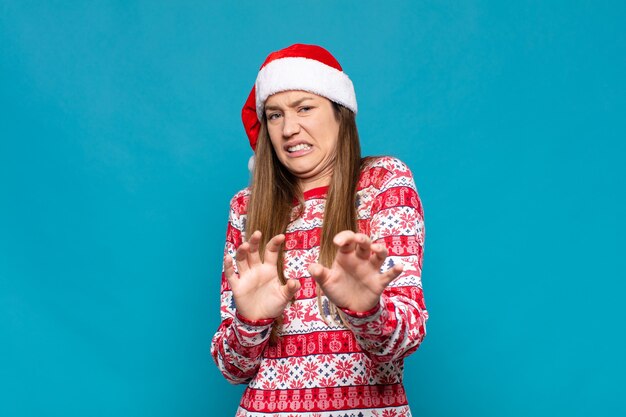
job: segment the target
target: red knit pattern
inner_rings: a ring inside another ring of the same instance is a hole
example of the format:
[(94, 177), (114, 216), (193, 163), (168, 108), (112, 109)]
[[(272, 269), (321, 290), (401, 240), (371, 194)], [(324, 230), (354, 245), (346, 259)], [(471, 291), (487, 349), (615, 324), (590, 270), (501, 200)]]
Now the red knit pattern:
[[(285, 233), (284, 268), (286, 279), (299, 279), (301, 288), (283, 314), (284, 322), (279, 342), (272, 346), (269, 342), (272, 320), (250, 321), (236, 314), (231, 292), (223, 273), (221, 287), (221, 323), (213, 339), (211, 353), (221, 372), (230, 383), (247, 383), (236, 417), (293, 417), (297, 416), (324, 417), (398, 417), (411, 415), (402, 383), (403, 359), (418, 348), (426, 333), (425, 325), (428, 315), (424, 302), (421, 280), (424, 234), (423, 210), (411, 173), (404, 163), (390, 156), (371, 160), (362, 170), (357, 193), (357, 222), (360, 231), (369, 235), (374, 242), (385, 244), (390, 254), (381, 270), (385, 271), (398, 262), (404, 263), (404, 272), (389, 284), (381, 298), (380, 306), (364, 314), (343, 310), (348, 328), (336, 317), (330, 317), (327, 298), (323, 297), (323, 309), (319, 311), (315, 283), (308, 273), (308, 266), (318, 258), (325, 199), (325, 189), (305, 194), (304, 209), (293, 209), (298, 216), (289, 225)], [(231, 201), (225, 254), (234, 257), (236, 249), (245, 239), (245, 221), (249, 190), (245, 189), (235, 195)]]

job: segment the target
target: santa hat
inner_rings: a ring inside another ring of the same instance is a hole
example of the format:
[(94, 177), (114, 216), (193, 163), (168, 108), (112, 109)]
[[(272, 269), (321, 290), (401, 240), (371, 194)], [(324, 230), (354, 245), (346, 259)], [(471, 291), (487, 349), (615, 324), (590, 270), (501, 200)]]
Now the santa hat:
[(303, 90), (319, 95), (348, 108), (356, 114), (358, 109), (353, 85), (350, 79), (343, 71), (338, 61), (325, 49), (317, 45), (295, 44), (270, 54), (261, 67), (254, 85), (242, 110), (242, 118), (245, 130), (253, 150), (255, 149), (263, 115), (265, 102), (269, 96), (279, 92), (291, 90)]

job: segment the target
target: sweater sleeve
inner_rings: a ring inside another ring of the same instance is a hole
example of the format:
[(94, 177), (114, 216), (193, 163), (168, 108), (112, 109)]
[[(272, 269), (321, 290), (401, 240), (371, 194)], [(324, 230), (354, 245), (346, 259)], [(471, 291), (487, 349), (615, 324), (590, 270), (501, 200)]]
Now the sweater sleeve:
[[(273, 321), (272, 319), (251, 321), (239, 315), (236, 311), (231, 289), (222, 269), (221, 286), (221, 322), (212, 340), (211, 349), (211, 354), (220, 371), (229, 382), (233, 384), (247, 383), (254, 377), (260, 365), (262, 354), (268, 342)], [(234, 257), (237, 248), (243, 241), (243, 232), (245, 228), (245, 209), (247, 196), (244, 192), (240, 192), (231, 200), (229, 217), (224, 255)], [(238, 272), (235, 264), (235, 272)]]
[(355, 335), (357, 341), (366, 354), (374, 361), (385, 362), (405, 357), (417, 349), (425, 336), (428, 313), (425, 306), (421, 280), (422, 262), (425, 232), (422, 207), (411, 172), (405, 164), (394, 158), (383, 158), (371, 171), (368, 180), (370, 184), (372, 197), (369, 216), (369, 221), (361, 222), (360, 229), (369, 234), (373, 242), (384, 244), (390, 253), (380, 272), (384, 272), (397, 263), (404, 263), (404, 271), (389, 284), (382, 294), (379, 305), (367, 312), (355, 312), (344, 310), (344, 316)]

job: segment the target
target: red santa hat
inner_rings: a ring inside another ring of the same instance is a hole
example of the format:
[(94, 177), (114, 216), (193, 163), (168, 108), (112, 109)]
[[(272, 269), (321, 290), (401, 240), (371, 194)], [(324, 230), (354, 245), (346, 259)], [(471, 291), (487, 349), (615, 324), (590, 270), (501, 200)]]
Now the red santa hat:
[(242, 118), (245, 130), (253, 150), (255, 149), (263, 115), (265, 102), (269, 96), (279, 92), (291, 90), (304, 90), (322, 96), (348, 108), (357, 114), (357, 103), (353, 85), (350, 79), (343, 71), (338, 61), (325, 49), (317, 45), (295, 44), (281, 50), (273, 52), (268, 56), (260, 69), (255, 83), (242, 110)]

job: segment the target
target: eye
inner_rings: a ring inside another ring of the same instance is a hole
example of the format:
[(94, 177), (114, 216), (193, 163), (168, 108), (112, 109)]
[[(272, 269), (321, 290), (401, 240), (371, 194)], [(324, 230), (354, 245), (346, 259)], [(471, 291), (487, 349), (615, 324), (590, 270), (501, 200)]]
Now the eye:
[(272, 112), (274, 113), (270, 113), (266, 116), (268, 121), (275, 120), (279, 117), (280, 117), (280, 113), (276, 112)]
[(303, 112), (307, 112), (313, 109), (313, 107), (311, 106), (303, 106), (299, 108), (299, 111)]

